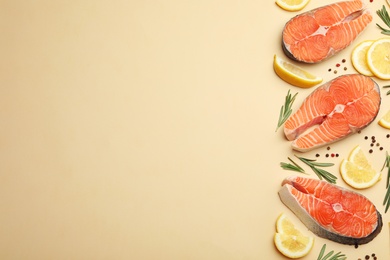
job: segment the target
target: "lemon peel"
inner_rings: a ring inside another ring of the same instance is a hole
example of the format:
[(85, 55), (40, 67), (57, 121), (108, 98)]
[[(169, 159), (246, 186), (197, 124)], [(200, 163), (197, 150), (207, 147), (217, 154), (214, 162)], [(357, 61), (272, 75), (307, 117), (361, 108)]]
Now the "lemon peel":
[(274, 60), (273, 65), (275, 73), (282, 79), (286, 82), (292, 85), (303, 88), (309, 88), (314, 86), (322, 82), (322, 78), (314, 75), (299, 67), (291, 63), (284, 60), (276, 55), (274, 55)]
[(311, 0), (276, 0), (276, 4), (281, 8), (287, 11), (298, 11), (303, 9), (310, 1)]

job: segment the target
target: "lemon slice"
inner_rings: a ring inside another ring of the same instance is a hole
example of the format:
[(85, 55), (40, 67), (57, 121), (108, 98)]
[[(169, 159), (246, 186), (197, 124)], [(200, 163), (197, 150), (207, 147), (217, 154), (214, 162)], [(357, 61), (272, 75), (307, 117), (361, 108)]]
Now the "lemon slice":
[(298, 11), (302, 9), (308, 4), (310, 0), (276, 0), (276, 4), (283, 9), (289, 11)]
[(379, 78), (385, 80), (390, 79), (390, 38), (382, 38), (377, 40), (372, 43), (367, 52), (367, 63), (369, 68), (374, 75)]
[(275, 72), (279, 77), (288, 83), (295, 86), (303, 88), (308, 88), (316, 85), (322, 82), (323, 79), (314, 75), (291, 63), (284, 60), (276, 55), (274, 55), (274, 64), (273, 62)]
[(382, 117), (378, 122), (379, 125), (385, 128), (390, 129), (390, 110), (388, 110)]
[(340, 165), (340, 172), (343, 179), (347, 184), (354, 188), (359, 189), (365, 189), (370, 187), (377, 183), (381, 178), (381, 173), (376, 171), (372, 166), (363, 152), (360, 146), (356, 146), (350, 153), (348, 159), (343, 159)]
[(274, 242), (277, 249), (285, 256), (291, 258), (300, 258), (306, 255), (310, 252), (313, 247), (314, 243), (314, 238), (310, 236), (306, 236), (301, 233), (287, 217), (283, 212), (278, 218), (276, 222), (276, 229), (277, 231), (274, 236)]
[(375, 41), (371, 40), (367, 40), (360, 43), (353, 49), (351, 57), (352, 64), (357, 71), (361, 74), (367, 76), (374, 76), (367, 64), (367, 62), (366, 55), (369, 48), (372, 44)]

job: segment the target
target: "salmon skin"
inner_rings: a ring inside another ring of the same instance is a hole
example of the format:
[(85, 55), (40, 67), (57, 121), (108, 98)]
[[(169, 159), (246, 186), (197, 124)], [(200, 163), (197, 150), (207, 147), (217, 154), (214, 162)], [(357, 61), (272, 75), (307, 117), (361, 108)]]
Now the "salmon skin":
[(365, 244), (373, 240), (381, 231), (383, 224), (381, 215), (372, 202), (362, 195), (358, 193), (321, 180), (293, 176), (285, 179), (279, 192), (280, 199), (303, 223), (306, 227), (318, 236), (343, 244), (354, 245), (358, 245)]
[(347, 74), (336, 78), (316, 88), (303, 102), (299, 109), (287, 119), (284, 125), (284, 133), (287, 139), (292, 141), (292, 148), (297, 151), (304, 152), (338, 141), (362, 129), (370, 124), (375, 118), (379, 111), (381, 101), (379, 85), (372, 78), (358, 74)]
[(373, 18), (368, 9), (365, 9), (362, 1), (358, 0), (352, 1), (345, 1), (332, 4), (317, 8), (307, 12), (297, 15), (287, 22), (283, 30), (282, 37), (282, 48), (286, 55), (293, 60), (308, 63), (318, 63), (334, 55), (349, 46), (367, 26), (371, 22)]

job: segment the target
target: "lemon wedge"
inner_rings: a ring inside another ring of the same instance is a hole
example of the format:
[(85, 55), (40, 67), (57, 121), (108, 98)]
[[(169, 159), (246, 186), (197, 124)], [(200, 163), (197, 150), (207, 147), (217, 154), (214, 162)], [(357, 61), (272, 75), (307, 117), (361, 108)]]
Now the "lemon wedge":
[(365, 189), (370, 187), (377, 183), (381, 178), (381, 173), (376, 171), (372, 166), (363, 152), (360, 146), (356, 146), (350, 153), (347, 159), (343, 159), (340, 165), (340, 172), (343, 179), (347, 184), (356, 189)]
[(274, 242), (277, 249), (285, 256), (291, 258), (300, 258), (306, 255), (310, 252), (313, 247), (314, 243), (314, 238), (310, 236), (306, 236), (301, 233), (287, 217), (283, 212), (278, 218), (276, 222), (276, 229), (277, 231), (274, 236)]
[(351, 57), (352, 64), (357, 71), (358, 72), (363, 75), (368, 76), (374, 76), (367, 64), (367, 62), (366, 55), (369, 48), (372, 44), (375, 41), (371, 40), (367, 40), (360, 43), (355, 47), (354, 48), (352, 52)]
[(382, 38), (373, 42), (369, 48), (366, 55), (367, 63), (369, 68), (374, 75), (379, 78), (386, 80), (390, 79), (390, 38)]
[(388, 110), (381, 118), (378, 122), (379, 125), (387, 129), (390, 129), (390, 110)]
[(288, 83), (295, 86), (303, 88), (307, 88), (312, 87), (322, 82), (322, 78), (314, 75), (295, 65), (291, 63), (284, 60), (276, 55), (274, 55), (274, 60), (273, 64), (275, 73), (282, 79)]
[(301, 10), (308, 4), (310, 0), (276, 0), (276, 4), (283, 9), (289, 11), (297, 11)]

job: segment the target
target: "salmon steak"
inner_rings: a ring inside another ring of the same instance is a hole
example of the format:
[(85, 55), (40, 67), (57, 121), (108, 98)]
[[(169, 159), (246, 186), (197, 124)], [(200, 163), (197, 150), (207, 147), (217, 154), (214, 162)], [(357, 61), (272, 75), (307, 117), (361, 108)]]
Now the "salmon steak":
[(328, 239), (342, 244), (357, 245), (365, 244), (373, 240), (381, 231), (383, 224), (381, 215), (372, 202), (362, 195), (358, 193), (321, 180), (294, 176), (285, 179), (282, 183), (282, 187), (279, 192), (279, 196), (281, 200), (302, 222), (307, 228), (320, 237)]
[(299, 109), (288, 118), (284, 125), (284, 133), (287, 139), (292, 141), (292, 148), (297, 151), (304, 152), (338, 141), (362, 129), (370, 124), (378, 114), (381, 102), (380, 89), (376, 82), (372, 78), (359, 74), (347, 74), (336, 78), (316, 88), (310, 95), (306, 97)]
[(315, 63), (320, 62), (332, 56), (341, 51), (351, 44), (367, 26), (373, 19), (368, 9), (365, 8), (361, 0), (356, 0), (352, 1), (345, 1), (331, 4), (308, 11), (298, 15), (289, 20), (284, 27), (282, 34), (282, 48), (286, 55), (293, 60), (308, 63)]

